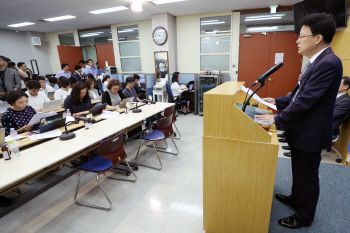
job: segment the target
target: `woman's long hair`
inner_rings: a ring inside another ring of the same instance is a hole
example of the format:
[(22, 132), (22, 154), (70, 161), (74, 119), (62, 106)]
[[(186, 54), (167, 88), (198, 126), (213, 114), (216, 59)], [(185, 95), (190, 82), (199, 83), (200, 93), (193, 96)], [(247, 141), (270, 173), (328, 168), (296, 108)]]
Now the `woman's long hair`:
[[(89, 95), (88, 90), (84, 84), (85, 83), (79, 82), (75, 84), (70, 95), (70, 98), (74, 104), (78, 105), (81, 102), (83, 102), (90, 101), (90, 99)], [(80, 99), (80, 93), (82, 89), (87, 89), (86, 94), (83, 99), (82, 101)]]
[(174, 72), (172, 78), (172, 83), (177, 82), (178, 82), (178, 78), (180, 74), (179, 72)]

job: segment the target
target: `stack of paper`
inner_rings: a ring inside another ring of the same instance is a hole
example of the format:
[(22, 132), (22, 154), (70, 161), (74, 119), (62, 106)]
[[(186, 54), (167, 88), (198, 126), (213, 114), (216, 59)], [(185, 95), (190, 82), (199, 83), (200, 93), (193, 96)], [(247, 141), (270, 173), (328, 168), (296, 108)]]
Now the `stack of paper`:
[(116, 117), (120, 115), (120, 113), (118, 112), (113, 112), (105, 110), (104, 110), (102, 114), (98, 116), (98, 118), (107, 119), (115, 118)]
[(9, 136), (5, 137), (5, 142), (11, 141), (11, 140), (15, 139), (19, 139), (19, 140), (28, 137), (26, 136), (22, 136), (18, 135), (16, 138), (12, 138), (11, 135), (7, 135)]
[[(252, 98), (259, 102), (260, 103), (275, 110), (277, 110), (277, 109), (276, 105), (269, 103), (261, 99), (258, 95), (254, 94)], [(248, 88), (247, 88), (243, 86), (239, 89), (245, 92), (246, 93), (248, 92)], [(252, 90), (249, 90), (248, 96), (250, 96), (253, 92)]]
[(50, 131), (40, 134), (36, 134), (28, 137), (32, 140), (37, 140), (51, 138), (57, 137), (61, 135), (62, 134), (60, 130), (58, 129)]

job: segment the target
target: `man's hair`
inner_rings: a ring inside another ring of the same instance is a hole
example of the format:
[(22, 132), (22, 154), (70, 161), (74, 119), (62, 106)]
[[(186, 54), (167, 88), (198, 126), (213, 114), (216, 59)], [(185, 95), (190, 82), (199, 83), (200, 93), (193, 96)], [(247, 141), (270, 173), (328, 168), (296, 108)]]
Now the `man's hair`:
[(136, 80), (132, 77), (128, 77), (127, 76), (126, 81), (127, 84), (135, 81)]
[(29, 90), (34, 89), (40, 89), (41, 87), (41, 83), (40, 85), (39, 81), (35, 80), (32, 80), (28, 82), (27, 85), (27, 86)]
[(83, 60), (79, 60), (79, 64), (84, 64), (86, 62)]
[(16, 65), (16, 63), (14, 62), (12, 62), (8, 65), (11, 67), (17, 66)]
[(347, 76), (343, 76), (342, 81), (343, 79), (343, 85), (347, 85), (348, 86), (347, 90), (349, 90), (350, 86), (350, 78)]
[(79, 65), (75, 65), (74, 69), (77, 70), (81, 69), (81, 66)]
[(179, 72), (174, 72), (172, 78), (172, 83), (177, 82), (178, 82), (178, 78), (180, 74)]
[(24, 64), (26, 63), (23, 62), (18, 62), (17, 65), (18, 69), (19, 68)]
[(49, 77), (48, 79), (50, 83), (54, 83), (57, 84), (58, 82), (57, 78), (53, 77)]
[(15, 91), (10, 91), (6, 98), (6, 99), (8, 103), (9, 104), (13, 106), (17, 100), (24, 96), (28, 98), (28, 95), (24, 92), (20, 90), (13, 90)]
[(31, 79), (27, 77), (28, 78), (23, 78), (24, 83), (25, 82), (27, 82), (31, 81)]
[(32, 79), (32, 80), (36, 80), (39, 81), (38, 77), (40, 77), (36, 74), (33, 74)]
[(93, 74), (90, 73), (86, 75), (87, 79), (91, 79), (95, 80), (95, 76), (94, 78)]
[(141, 77), (137, 74), (134, 74), (133, 77), (135, 80), (139, 80), (140, 78)]
[(298, 21), (298, 24), (302, 26), (309, 26), (313, 35), (322, 35), (323, 39), (323, 40), (326, 44), (330, 44), (336, 31), (336, 23), (332, 14), (320, 13), (313, 13), (315, 14), (311, 14), (307, 15)]
[[(80, 94), (81, 90), (86, 89), (85, 84), (81, 82), (77, 82), (73, 87), (70, 96), (70, 98), (74, 104), (78, 105), (81, 101), (80, 100)], [(84, 102), (84, 103), (91, 100), (90, 99), (88, 92), (86, 92), (86, 95), (84, 97), (82, 102)]]
[(60, 79), (60, 86), (64, 88), (67, 88), (70, 84), (69, 79), (63, 76), (61, 76)]
[(73, 85), (78, 81), (74, 78), (73, 77), (69, 78), (69, 81), (72, 88), (73, 86)]
[(6, 57), (1, 55), (0, 54), (0, 58), (4, 60), (5, 61), (6, 61)]
[(93, 61), (93, 59), (88, 59), (87, 62)]
[(69, 65), (67, 63), (63, 63), (61, 66), (62, 70), (63, 69), (67, 66)]
[(40, 81), (41, 80), (45, 81), (46, 80), (44, 76), (38, 76), (38, 80)]
[(110, 89), (114, 86), (119, 86), (120, 89), (121, 85), (121, 82), (119, 80), (115, 79), (112, 80), (108, 83), (107, 88), (108, 90), (112, 90)]

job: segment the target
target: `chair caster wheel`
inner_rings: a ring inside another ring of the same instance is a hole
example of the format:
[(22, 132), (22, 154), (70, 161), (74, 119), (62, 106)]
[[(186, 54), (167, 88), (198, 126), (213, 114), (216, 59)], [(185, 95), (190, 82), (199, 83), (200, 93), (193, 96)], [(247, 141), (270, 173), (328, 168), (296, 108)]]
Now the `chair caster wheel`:
[(172, 134), (175, 136), (173, 137), (176, 137), (176, 133)]
[(338, 158), (339, 159), (336, 159), (337, 164), (338, 163), (341, 163), (342, 161), (342, 160)]
[(129, 172), (127, 172), (126, 175), (129, 176), (132, 174)]
[(134, 167), (133, 169), (134, 171), (138, 171), (139, 168), (138, 167)]

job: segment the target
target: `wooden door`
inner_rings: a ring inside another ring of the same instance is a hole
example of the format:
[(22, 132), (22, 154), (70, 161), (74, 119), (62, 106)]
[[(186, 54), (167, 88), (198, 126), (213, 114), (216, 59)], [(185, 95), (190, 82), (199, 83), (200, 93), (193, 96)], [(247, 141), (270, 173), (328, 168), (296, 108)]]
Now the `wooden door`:
[[(270, 41), (270, 35), (254, 34), (248, 38), (244, 38), (242, 33), (240, 37), (239, 60), (238, 81), (244, 81), (247, 88), (259, 77), (266, 72), (269, 68)], [(266, 86), (259, 90), (257, 94), (262, 97), (265, 97), (267, 90)], [(257, 86), (252, 89), (255, 90)]]
[(105, 62), (107, 61), (109, 66), (115, 66), (115, 60), (113, 47), (113, 43), (107, 43), (105, 44), (97, 44), (96, 47), (97, 57), (99, 64), (99, 68), (102, 69), (105, 67)]
[(267, 92), (267, 96), (275, 98), (278, 97), (283, 96), (293, 91), (298, 81), (298, 77), (301, 70), (302, 60), (302, 55), (298, 54), (297, 46), (296, 41), (298, 37), (294, 35), (294, 32), (280, 32), (282, 33), (271, 34), (271, 41), (270, 52), (269, 67), (273, 67), (275, 64), (275, 53), (284, 53), (283, 65), (281, 68), (268, 78), (267, 85), (268, 85)]
[(75, 71), (74, 67), (75, 65), (79, 65), (79, 60), (82, 60), (83, 58), (81, 47), (71, 46), (63, 46), (59, 45), (57, 46), (59, 55), (60, 62), (61, 64), (66, 63), (69, 65), (69, 70), (73, 75)]

